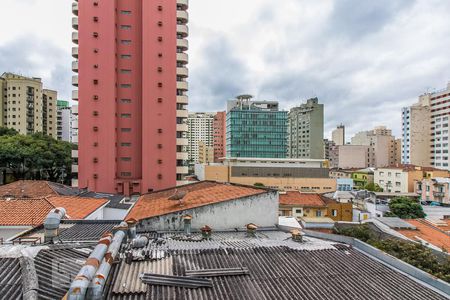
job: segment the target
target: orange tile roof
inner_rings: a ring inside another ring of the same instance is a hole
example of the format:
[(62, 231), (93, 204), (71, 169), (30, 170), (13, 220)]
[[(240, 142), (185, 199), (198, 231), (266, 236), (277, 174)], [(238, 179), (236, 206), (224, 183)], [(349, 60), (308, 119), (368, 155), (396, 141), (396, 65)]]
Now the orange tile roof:
[[(256, 188), (251, 186), (247, 186), (232, 184), (227, 184), (208, 181), (204, 181), (148, 194), (141, 196), (127, 216), (127, 219), (132, 218), (139, 220), (185, 210), (240, 198), (250, 196), (266, 193), (268, 189)], [(169, 200), (168, 198), (174, 195), (175, 191), (186, 193), (181, 202), (177, 200)]]
[(66, 210), (66, 219), (84, 219), (109, 201), (105, 199), (84, 198), (57, 196), (52, 196), (52, 197), (33, 199), (26, 198), (9, 200), (4, 199), (0, 199), (0, 226), (34, 226), (42, 224), (50, 210), (57, 207), (64, 207)]
[(321, 195), (317, 194), (299, 193), (301, 192), (293, 191), (289, 191), (291, 192), (287, 192), (284, 194), (280, 194), (280, 205), (296, 205), (310, 207), (322, 207), (326, 206), (324, 201)]
[(58, 195), (50, 186), (47, 181), (20, 180), (12, 183), (0, 186), (0, 197), (4, 198), (8, 196), (12, 196), (16, 198), (38, 198), (45, 197), (51, 195)]
[(422, 219), (417, 220), (404, 220), (418, 229), (416, 230), (396, 230), (400, 233), (409, 238), (413, 240), (420, 240), (415, 237), (418, 237), (423, 240), (424, 240), (433, 245), (440, 248), (444, 248), (448, 251), (450, 251), (450, 236), (444, 232), (449, 230), (450, 225), (448, 221), (447, 222), (448, 226), (440, 227), (435, 226), (428, 222)]

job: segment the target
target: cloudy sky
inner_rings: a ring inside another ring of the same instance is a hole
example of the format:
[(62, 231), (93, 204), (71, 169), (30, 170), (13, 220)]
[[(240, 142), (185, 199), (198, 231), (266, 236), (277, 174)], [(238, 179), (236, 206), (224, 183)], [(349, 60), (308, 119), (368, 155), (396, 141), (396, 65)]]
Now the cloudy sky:
[[(325, 117), (326, 137), (338, 123), (345, 123), (349, 134), (378, 125), (388, 125), (398, 135), (400, 131), (400, 108), (415, 102), (420, 93), (444, 88), (450, 78), (450, 0), (262, 0), (190, 0), (190, 111), (225, 110), (225, 101), (238, 94), (249, 93), (260, 99), (279, 100), (283, 108), (288, 109), (311, 97), (317, 96), (325, 105)], [(43, 78), (47, 86), (58, 90), (61, 98), (70, 98), (71, 84), (71, 0), (0, 0), (0, 71), (10, 71)]]

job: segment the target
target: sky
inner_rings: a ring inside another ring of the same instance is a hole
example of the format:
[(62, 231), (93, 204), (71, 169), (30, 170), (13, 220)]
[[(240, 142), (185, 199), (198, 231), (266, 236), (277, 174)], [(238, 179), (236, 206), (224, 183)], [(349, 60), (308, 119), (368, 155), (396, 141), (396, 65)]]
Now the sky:
[[(329, 137), (332, 129), (342, 122), (347, 128), (347, 140), (356, 132), (383, 125), (393, 129), (394, 134), (401, 135), (401, 108), (415, 103), (420, 94), (445, 88), (450, 78), (450, 0), (279, 0), (190, 0), (190, 46), (189, 111), (210, 111), (225, 110), (227, 100), (244, 93), (253, 95), (259, 100), (277, 100), (286, 111), (312, 97), (318, 97), (320, 102), (325, 104), (325, 137)], [(60, 99), (71, 99), (71, 46), (71, 0), (0, 0), (0, 72), (8, 71), (43, 78), (45, 87), (58, 90)]]

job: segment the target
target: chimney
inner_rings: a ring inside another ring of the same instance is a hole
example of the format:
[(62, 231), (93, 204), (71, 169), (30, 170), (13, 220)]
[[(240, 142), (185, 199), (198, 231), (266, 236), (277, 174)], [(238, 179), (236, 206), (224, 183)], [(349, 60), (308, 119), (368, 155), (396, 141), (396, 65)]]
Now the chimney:
[(49, 242), (53, 242), (54, 238), (56, 238), (59, 234), (59, 228), (61, 220), (65, 217), (66, 211), (64, 208), (53, 208), (48, 214), (45, 220), (44, 221), (44, 242), (48, 243)]
[(302, 234), (301, 234), (300, 230), (296, 229), (292, 230), (291, 229), (292, 240), (296, 242), (303, 242), (302, 238)]
[(252, 223), (250, 223), (246, 225), (247, 231), (247, 235), (250, 236), (254, 237), (256, 235), (256, 231), (258, 227), (258, 226)]
[(137, 220), (131, 218), (125, 221), (128, 225), (128, 236), (131, 240), (135, 238), (136, 238), (136, 230)]
[(183, 216), (184, 224), (184, 232), (186, 235), (190, 235), (191, 233), (191, 224), (192, 216), (190, 215), (185, 215)]
[(202, 236), (202, 238), (207, 240), (210, 239), (212, 230), (208, 225), (206, 225), (201, 228)]

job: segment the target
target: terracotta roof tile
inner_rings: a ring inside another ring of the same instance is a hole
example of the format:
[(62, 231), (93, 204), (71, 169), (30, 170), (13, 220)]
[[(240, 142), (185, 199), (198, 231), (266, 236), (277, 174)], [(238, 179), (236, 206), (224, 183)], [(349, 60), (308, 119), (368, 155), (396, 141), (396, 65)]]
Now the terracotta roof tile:
[[(249, 186), (219, 183), (208, 181), (200, 182), (166, 190), (152, 193), (141, 196), (127, 216), (126, 218), (133, 218), (137, 220), (163, 215), (170, 213), (226, 201), (249, 196), (263, 194), (268, 190)], [(187, 192), (182, 201), (180, 206), (180, 201), (167, 199), (172, 196), (177, 191), (180, 193)]]
[(58, 196), (52, 196), (52, 197), (33, 199), (25, 198), (9, 200), (4, 199), (0, 199), (0, 226), (34, 226), (42, 224), (50, 210), (57, 207), (63, 207), (67, 210), (66, 219), (84, 219), (96, 210), (107, 203), (108, 201), (104, 199), (82, 198)]
[(16, 198), (40, 198), (52, 195), (58, 195), (50, 186), (48, 182), (46, 181), (19, 180), (12, 183), (0, 186), (0, 197), (4, 198), (8, 196), (12, 196)]
[(322, 207), (326, 206), (326, 205), (322, 197), (318, 194), (314, 194), (302, 193), (295, 191), (290, 191), (292, 192), (287, 192), (284, 194), (280, 194), (280, 205), (297, 205), (311, 207)]
[(404, 220), (417, 228), (416, 230), (396, 230), (400, 233), (409, 238), (413, 240), (417, 240), (422, 239), (435, 246), (440, 248), (444, 248), (448, 251), (450, 251), (450, 235), (445, 232), (448, 227), (440, 227), (435, 226), (428, 222), (422, 219), (417, 220)]

